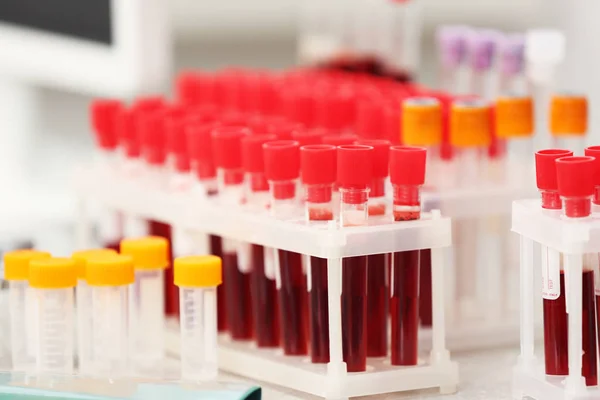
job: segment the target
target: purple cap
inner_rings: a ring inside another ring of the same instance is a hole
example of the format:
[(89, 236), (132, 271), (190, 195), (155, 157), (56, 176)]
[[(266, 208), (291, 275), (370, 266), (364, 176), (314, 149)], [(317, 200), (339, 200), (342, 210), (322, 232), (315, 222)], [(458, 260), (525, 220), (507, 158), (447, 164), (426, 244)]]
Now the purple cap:
[(490, 30), (481, 30), (477, 31), (473, 31), (470, 35), (468, 42), (471, 66), (474, 69), (480, 71), (490, 69), (493, 63), (499, 36), (498, 32)]
[(436, 34), (442, 63), (445, 68), (450, 68), (458, 66), (464, 61), (466, 53), (466, 40), (468, 32), (468, 28), (460, 26), (443, 26), (438, 29)]
[(501, 72), (505, 75), (514, 75), (522, 72), (524, 68), (525, 54), (525, 36), (521, 34), (512, 34), (504, 37), (501, 42), (500, 49), (501, 58), (500, 63)]

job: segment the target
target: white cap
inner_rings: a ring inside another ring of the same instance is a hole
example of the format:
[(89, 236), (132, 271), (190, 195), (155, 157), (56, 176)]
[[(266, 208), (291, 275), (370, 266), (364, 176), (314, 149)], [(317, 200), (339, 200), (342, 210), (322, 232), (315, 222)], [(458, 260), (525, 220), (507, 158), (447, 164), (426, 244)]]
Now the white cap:
[(565, 57), (566, 40), (564, 35), (561, 31), (548, 29), (540, 29), (536, 30), (530, 30), (526, 32), (525, 55), (527, 62), (527, 73), (530, 79), (536, 83), (545, 83), (549, 82), (553, 79), (555, 67), (563, 61)]

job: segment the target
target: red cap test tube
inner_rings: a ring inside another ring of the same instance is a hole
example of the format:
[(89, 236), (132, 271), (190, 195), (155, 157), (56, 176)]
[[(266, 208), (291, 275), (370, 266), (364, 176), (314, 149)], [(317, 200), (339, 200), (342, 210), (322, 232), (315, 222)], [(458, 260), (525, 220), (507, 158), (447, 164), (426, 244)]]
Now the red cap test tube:
[[(300, 150), (301, 156), (301, 176), (306, 196), (305, 209), (306, 220), (310, 222), (329, 221), (333, 220), (332, 190), (336, 179), (336, 147), (331, 145), (316, 144), (303, 146)], [(316, 363), (326, 363), (330, 361), (329, 346), (329, 326), (327, 260), (319, 257), (310, 257), (310, 328), (311, 362)]]
[[(285, 250), (277, 250), (276, 255), (278, 262), (277, 266), (280, 315), (283, 352), (287, 355), (306, 355), (308, 351), (308, 303), (307, 280), (302, 255), (297, 253)], [(271, 196), (271, 214), (277, 218), (284, 219), (291, 217), (297, 213), (299, 203), (297, 199), (296, 187), (300, 172), (300, 155), (298, 142), (289, 140), (280, 140), (263, 144), (265, 171), (269, 184)]]
[[(419, 294), (419, 284), (420, 250), (412, 250), (411, 251), (397, 252), (393, 254), (391, 285), (392, 286), (390, 303), (391, 315), (391, 365), (416, 365), (418, 361)], [(394, 190), (393, 211), (394, 221), (407, 221), (419, 219), (421, 210), (420, 203), (420, 188), (425, 181), (426, 148), (402, 146), (392, 146), (390, 150), (390, 177)]]
[(594, 194), (592, 202), (594, 206), (600, 206), (600, 146), (591, 146), (585, 149), (585, 156), (594, 157), (594, 173), (593, 171), (594, 177)]
[[(247, 265), (239, 263), (238, 252), (240, 245), (237, 241), (224, 238), (222, 242), (223, 266), (223, 281), (225, 288), (225, 297), (227, 321), (227, 327), (232, 338), (236, 339), (245, 340), (253, 338), (254, 330), (252, 310), (250, 281), (251, 275), (246, 269)], [(233, 206), (238, 205), (243, 201), (244, 189), (244, 172), (242, 162), (242, 139), (251, 133), (247, 128), (240, 126), (216, 126), (212, 133), (212, 146), (215, 164), (217, 168), (217, 178), (219, 195), (224, 203)]]
[(546, 149), (538, 151), (535, 155), (536, 171), (536, 180), (538, 189), (541, 195), (541, 202), (542, 208), (550, 210), (558, 210), (562, 209), (562, 203), (559, 195), (558, 188), (556, 168), (556, 160), (562, 157), (571, 156), (574, 154), (570, 150), (558, 149)]
[[(342, 318), (342, 344), (344, 360), (346, 364), (348, 373), (366, 371), (367, 345), (367, 256), (345, 257), (342, 261), (342, 292), (341, 296)], [(368, 205), (369, 187), (373, 178), (373, 163), (374, 151), (373, 147), (357, 145), (343, 145), (338, 147), (337, 156), (337, 181), (339, 186), (341, 202), (340, 209), (340, 221), (342, 226), (355, 226), (366, 225), (368, 220)]]
[(556, 171), (558, 190), (563, 206), (564, 215), (569, 218), (584, 218), (591, 215), (591, 204), (594, 191), (594, 180), (595, 158), (587, 156), (568, 156), (556, 159)]

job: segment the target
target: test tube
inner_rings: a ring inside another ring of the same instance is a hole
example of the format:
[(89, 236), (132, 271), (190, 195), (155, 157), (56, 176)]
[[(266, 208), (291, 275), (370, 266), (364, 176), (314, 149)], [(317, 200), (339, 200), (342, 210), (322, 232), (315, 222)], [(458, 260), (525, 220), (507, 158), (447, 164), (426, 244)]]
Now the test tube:
[(29, 266), (29, 284), (32, 289), (30, 294), (33, 298), (36, 317), (35, 327), (37, 328), (36, 339), (36, 373), (46, 373), (73, 374), (74, 365), (73, 336), (74, 328), (73, 319), (74, 306), (73, 289), (77, 283), (77, 275), (75, 262), (71, 259), (50, 257), (31, 260)]
[[(367, 346), (367, 298), (368, 256), (356, 256), (344, 258), (342, 262), (342, 291), (341, 295), (342, 319), (342, 344), (344, 359), (348, 372), (361, 372), (366, 370)], [(368, 220), (368, 206), (369, 186), (372, 182), (373, 176), (373, 147), (356, 145), (344, 145), (338, 146), (337, 155), (337, 182), (339, 186), (341, 203), (340, 208), (340, 223), (342, 227), (366, 225)]]
[(222, 281), (222, 263), (220, 258), (216, 256), (187, 256), (174, 259), (174, 272), (175, 284), (179, 287), (181, 308), (180, 320), (181, 376), (183, 380), (196, 382), (214, 380), (218, 375), (218, 355), (216, 302), (217, 298), (216, 289)]
[(550, 105), (550, 132), (553, 138), (553, 147), (571, 149), (577, 154), (582, 154), (585, 146), (585, 136), (587, 132), (588, 116), (588, 104), (586, 96), (571, 94), (559, 94), (552, 97)]
[[(334, 219), (332, 196), (333, 186), (336, 180), (336, 147), (331, 145), (318, 144), (314, 145), (305, 145), (300, 148), (301, 162), (301, 178), (306, 196), (305, 209), (305, 220), (311, 224), (327, 224)], [(310, 354), (312, 363), (326, 363), (330, 362), (329, 347), (329, 325), (327, 259), (310, 256), (308, 289), (310, 297)]]
[[(585, 156), (594, 157), (594, 171), (593, 175), (594, 183), (594, 195), (592, 201), (592, 210), (594, 213), (598, 212), (600, 205), (600, 146), (591, 146), (585, 149)], [(594, 270), (595, 286), (596, 303), (597, 321), (600, 321), (600, 267)], [(600, 329), (598, 329), (598, 345), (600, 349)]]
[(468, 53), (469, 61), (471, 65), (471, 77), (469, 94), (477, 95), (483, 99), (490, 101), (497, 97), (497, 83), (494, 78), (494, 65), (495, 63), (497, 42), (499, 35), (497, 32), (489, 30), (473, 31), (467, 41)]
[[(276, 266), (276, 275), (279, 298), (282, 346), (285, 355), (306, 355), (308, 351), (308, 299), (306, 269), (301, 254), (280, 249), (275, 252)], [(297, 182), (300, 172), (300, 159), (298, 142), (292, 141), (276, 141), (263, 144), (265, 172), (269, 184), (271, 199), (270, 207), (271, 215), (278, 219), (288, 219), (297, 216), (300, 212), (297, 196)]]
[(4, 278), (8, 283), (11, 344), (12, 369), (16, 371), (31, 371), (35, 369), (36, 359), (35, 315), (32, 315), (34, 310), (28, 281), (29, 273), (29, 265), (32, 260), (40, 258), (50, 258), (50, 253), (27, 249), (8, 252), (4, 254)]
[[(482, 171), (486, 165), (487, 149), (491, 142), (491, 133), (490, 108), (487, 102), (477, 99), (460, 99), (454, 101), (451, 107), (450, 124), (450, 141), (455, 150), (455, 158), (457, 166), (457, 186), (469, 188), (479, 184), (483, 181)], [(458, 271), (456, 282), (457, 286), (456, 290), (461, 300), (458, 311), (466, 316), (471, 316), (475, 311), (477, 300), (477, 271), (476, 252), (473, 248), (477, 242), (477, 220), (473, 218), (465, 218), (453, 224), (453, 236), (457, 238), (456, 255), (456, 263)], [(485, 264), (480, 266), (488, 268)]]
[(500, 95), (506, 95), (510, 94), (515, 95), (524, 96), (528, 94), (527, 81), (525, 75), (525, 35), (518, 33), (507, 35), (500, 40), (499, 52), (500, 54), (500, 78), (499, 91)]
[(93, 355), (91, 342), (92, 332), (92, 316), (91, 312), (92, 302), (91, 293), (86, 278), (86, 266), (89, 258), (94, 257), (115, 255), (119, 254), (113, 249), (90, 249), (74, 252), (71, 257), (75, 262), (77, 270), (77, 285), (75, 290), (76, 298), (76, 315), (77, 337), (78, 363), (78, 371), (82, 374), (87, 374), (92, 372), (92, 365)]
[[(389, 281), (388, 275), (391, 261), (391, 254), (374, 254), (368, 256), (367, 297), (367, 335), (368, 339), (367, 350), (367, 357), (386, 357), (388, 347)], [(355, 144), (373, 147), (373, 152), (372, 181), (369, 186), (368, 212), (369, 218), (383, 217), (387, 212), (387, 203), (385, 187), (389, 169), (389, 154), (390, 142), (386, 140), (359, 140)]]
[(169, 267), (169, 242), (161, 237), (146, 237), (142, 238), (123, 239), (120, 246), (121, 254), (131, 256), (133, 260), (135, 272), (135, 282), (130, 293), (130, 350), (132, 365), (135, 370), (143, 373), (155, 371), (160, 368), (165, 356), (165, 315), (163, 311), (164, 305), (164, 270)]
[(460, 82), (464, 81), (465, 71), (466, 47), (466, 36), (468, 32), (467, 28), (459, 26), (443, 26), (437, 30), (436, 35), (439, 54), (439, 72), (438, 85), (440, 89), (448, 92), (460, 94), (465, 93), (465, 87)]
[[(218, 194), (218, 190), (215, 165), (212, 148), (212, 131), (218, 124), (214, 122), (193, 121), (188, 124), (186, 131), (191, 167), (194, 178), (194, 182), (192, 188), (200, 192), (202, 196), (213, 197)], [(227, 314), (225, 282), (217, 287), (217, 310), (218, 332), (224, 332), (227, 330)], [(222, 238), (217, 235), (207, 235), (206, 241), (207, 241), (210, 253), (215, 256), (222, 257)]]
[[(222, 242), (223, 260), (223, 276), (225, 284), (225, 300), (227, 309), (228, 329), (232, 338), (239, 340), (248, 340), (253, 338), (254, 328), (252, 312), (251, 289), (251, 273), (250, 266), (247, 262), (240, 263), (238, 252), (243, 244), (225, 237)], [(241, 205), (244, 194), (244, 175), (241, 152), (241, 143), (243, 138), (251, 133), (249, 129), (239, 126), (219, 126), (214, 128), (212, 135), (212, 143), (214, 158), (217, 167), (219, 199), (225, 204), (233, 207)]]
[[(419, 292), (420, 250), (414, 250), (393, 253), (391, 284), (391, 297), (390, 301), (391, 317), (391, 365), (416, 365), (418, 361)], [(395, 221), (407, 221), (420, 219), (421, 208), (420, 199), (420, 188), (425, 181), (426, 148), (403, 146), (391, 146), (390, 151), (390, 176), (394, 191), (393, 215)]]
[(548, 148), (551, 142), (548, 127), (550, 104), (555, 88), (555, 82), (557, 69), (564, 59), (566, 51), (565, 36), (561, 31), (547, 29), (527, 30), (525, 42), (526, 72), (535, 106), (535, 122), (538, 132), (534, 140), (536, 150)]
[(128, 349), (129, 331), (128, 327), (129, 307), (129, 289), (135, 278), (132, 256), (110, 254), (91, 256), (87, 258), (86, 267), (86, 278), (89, 288), (91, 303), (90, 314), (92, 318), (92, 328), (89, 332), (92, 352), (92, 373), (99, 377), (122, 378), (128, 373)]
[[(255, 339), (258, 347), (279, 347), (280, 340), (279, 308), (275, 275), (274, 255), (272, 249), (266, 249), (263, 245), (251, 244), (244, 244), (249, 247), (249, 260), (244, 261), (251, 264), (250, 268), (252, 276), (251, 287), (253, 315), (255, 328)], [(242, 161), (246, 177), (246, 204), (254, 212), (264, 212), (268, 207), (270, 200), (268, 183), (264, 171), (263, 143), (276, 140), (276, 135), (251, 135), (242, 138)]]
[[(413, 97), (404, 100), (402, 104), (402, 123), (403, 143), (408, 146), (421, 146), (427, 148), (425, 187), (433, 191), (438, 190), (443, 176), (442, 171), (443, 166), (441, 156), (442, 134), (442, 104), (434, 97)], [(422, 325), (428, 327), (432, 326), (432, 306), (431, 249), (424, 249), (420, 251), (419, 302), (419, 317)]]
[[(598, 385), (597, 372), (597, 350), (595, 296), (594, 285), (594, 271), (598, 272), (598, 254), (584, 254), (582, 276), (565, 276), (565, 271), (561, 271), (560, 264), (548, 261), (548, 273), (554, 275), (560, 272), (560, 291), (558, 295), (564, 299), (565, 309), (556, 307), (561, 303), (556, 300), (550, 301), (544, 301), (544, 317), (554, 321), (553, 326), (544, 325), (550, 330), (549, 335), (555, 334), (558, 342), (563, 342), (567, 366), (566, 375), (575, 367), (581, 367), (581, 373), (585, 380), (587, 386), (594, 386)], [(595, 161), (594, 157), (582, 156), (577, 157), (569, 156), (557, 159), (555, 163), (558, 190), (563, 206), (563, 215), (568, 219), (588, 218), (591, 214), (591, 202), (594, 192), (594, 183)], [(569, 307), (569, 303), (574, 298), (565, 292), (566, 285), (569, 279), (582, 279), (582, 301), (581, 330), (569, 325)], [(569, 344), (569, 335), (579, 334), (581, 331), (581, 360), (572, 365), (568, 358)], [(546, 309), (546, 305), (551, 302), (554, 307)], [(550, 293), (556, 294), (555, 290)]]

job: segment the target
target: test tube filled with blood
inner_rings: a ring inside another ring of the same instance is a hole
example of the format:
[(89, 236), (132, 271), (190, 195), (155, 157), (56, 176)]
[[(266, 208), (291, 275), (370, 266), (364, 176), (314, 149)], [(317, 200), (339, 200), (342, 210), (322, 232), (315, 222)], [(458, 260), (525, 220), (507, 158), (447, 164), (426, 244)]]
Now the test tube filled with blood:
[[(306, 195), (305, 210), (305, 219), (312, 224), (327, 224), (334, 219), (332, 199), (332, 191), (336, 178), (336, 146), (318, 144), (302, 146), (300, 150), (301, 159), (301, 176)], [(309, 291), (310, 295), (310, 326), (311, 362), (316, 363), (329, 363), (329, 321), (328, 296), (327, 259), (316, 257), (310, 257)]]
[[(297, 253), (285, 250), (276, 250), (275, 255), (277, 269), (276, 272), (279, 301), (283, 354), (290, 355), (305, 355), (308, 351), (308, 303), (307, 280), (302, 255)], [(279, 219), (288, 219), (294, 217), (300, 212), (296, 189), (300, 171), (300, 159), (298, 142), (292, 141), (276, 141), (263, 144), (265, 172), (269, 184), (271, 196), (270, 210), (272, 215)]]
[[(391, 293), (390, 307), (391, 311), (391, 365), (416, 365), (418, 361), (419, 292), (419, 274), (420, 250), (415, 250), (394, 253), (392, 262)], [(426, 148), (402, 146), (392, 146), (390, 150), (390, 177), (394, 189), (393, 214), (395, 221), (408, 221), (420, 219), (421, 210), (420, 197), (420, 187), (425, 183)]]
[[(559, 296), (565, 299), (565, 310), (555, 308), (544, 315), (550, 317), (554, 310), (557, 324), (550, 326), (544, 325), (557, 335), (556, 337), (566, 345), (565, 350), (568, 369), (572, 368), (568, 355), (570, 334), (577, 334), (579, 330), (569, 326), (569, 314), (575, 306), (570, 304), (574, 298), (563, 290), (569, 286), (569, 279), (582, 279), (581, 332), (581, 350), (582, 358), (579, 364), (582, 368), (581, 373), (585, 380), (587, 386), (596, 386), (598, 382), (597, 375), (597, 353), (596, 318), (594, 284), (594, 270), (598, 271), (598, 254), (584, 254), (582, 273), (581, 277), (572, 274), (567, 278), (564, 271), (560, 271), (560, 291)], [(567, 156), (558, 159), (555, 161), (558, 191), (563, 205), (563, 216), (570, 220), (589, 217), (591, 213), (591, 201), (594, 191), (594, 180), (595, 158), (586, 156), (582, 157)], [(556, 273), (556, 265), (553, 265), (554, 273)]]
[[(250, 257), (252, 279), (251, 287), (253, 314), (255, 329), (255, 339), (258, 347), (278, 347), (280, 343), (279, 309), (275, 276), (275, 269), (272, 251), (256, 244), (247, 244)], [(268, 208), (270, 201), (269, 186), (264, 171), (263, 144), (277, 139), (275, 135), (251, 135), (242, 138), (242, 161), (246, 177), (246, 205), (256, 212), (262, 212)]]
[[(427, 148), (427, 165), (425, 181), (426, 188), (434, 191), (439, 188), (439, 183), (441, 179), (442, 161), (441, 156), (442, 134), (442, 104), (434, 97), (414, 97), (403, 100), (402, 111), (402, 121), (403, 143), (408, 146), (422, 146)], [(420, 250), (420, 270), (419, 315), (422, 325), (428, 327), (432, 326), (432, 292), (431, 269), (431, 249)]]
[[(232, 338), (242, 340), (252, 339), (254, 331), (251, 296), (251, 273), (249, 264), (244, 261), (242, 264), (238, 258), (238, 252), (241, 244), (234, 240), (224, 238), (222, 242), (223, 260), (223, 280), (225, 284), (225, 300), (227, 309), (228, 329)], [(240, 205), (243, 200), (244, 190), (244, 176), (241, 145), (242, 139), (251, 133), (248, 129), (240, 126), (216, 126), (212, 134), (212, 142), (215, 162), (217, 166), (219, 197), (223, 203), (232, 206)]]
[[(218, 193), (217, 186), (216, 171), (212, 147), (212, 131), (218, 124), (213, 122), (193, 121), (188, 124), (186, 128), (186, 134), (192, 172), (194, 179), (193, 190), (197, 190), (203, 195), (210, 197), (214, 196)], [(217, 324), (219, 333), (227, 330), (227, 312), (225, 292), (225, 281), (217, 287)], [(209, 253), (222, 258), (222, 237), (215, 235), (207, 235), (206, 241), (209, 248)]]
[[(344, 359), (348, 372), (361, 372), (366, 370), (367, 346), (367, 292), (368, 256), (355, 256), (342, 259), (342, 289), (341, 298), (342, 330), (342, 345)], [(372, 146), (350, 145), (338, 146), (337, 157), (337, 181), (340, 193), (340, 222), (342, 227), (366, 225), (368, 220), (368, 204), (369, 186), (372, 182), (374, 150)]]
[[(368, 339), (367, 352), (368, 357), (383, 357), (387, 355), (388, 344), (389, 286), (389, 280), (388, 276), (391, 259), (391, 254), (374, 254), (368, 256), (367, 299), (367, 335)], [(369, 218), (383, 217), (386, 213), (387, 205), (385, 190), (385, 181), (388, 175), (389, 167), (389, 154), (390, 142), (386, 140), (359, 140), (355, 144), (370, 146), (374, 148), (373, 169), (373, 178), (369, 188), (368, 210)]]

